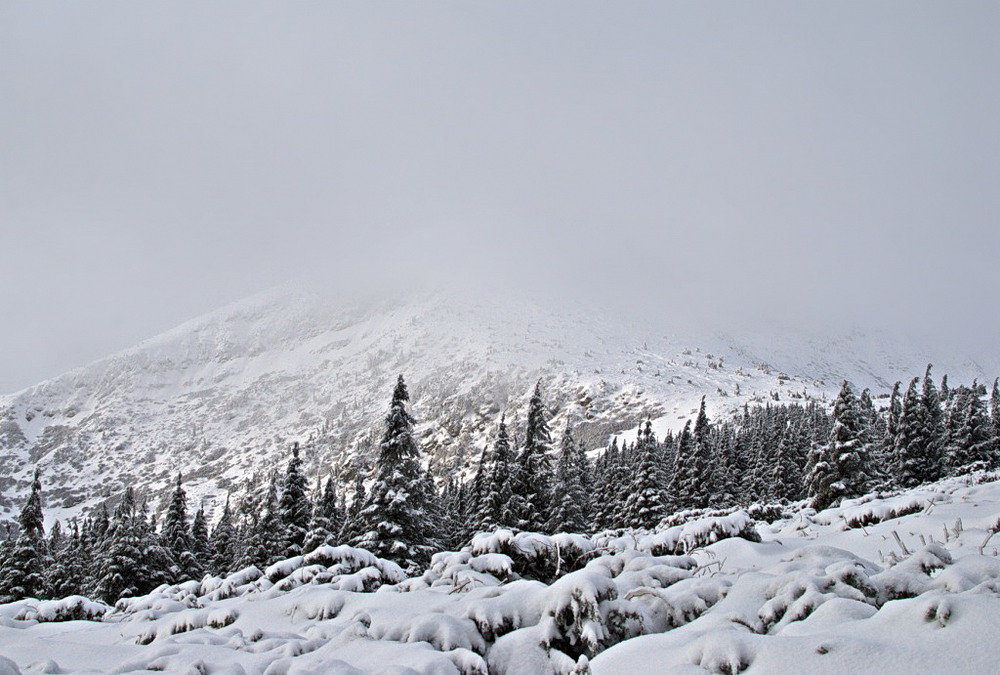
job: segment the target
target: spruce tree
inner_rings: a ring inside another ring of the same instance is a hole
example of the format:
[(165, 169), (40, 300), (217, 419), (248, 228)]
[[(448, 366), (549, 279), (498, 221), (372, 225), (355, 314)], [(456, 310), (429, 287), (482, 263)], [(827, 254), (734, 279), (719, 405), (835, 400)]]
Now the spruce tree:
[(546, 412), (541, 398), (541, 383), (537, 382), (529, 402), (524, 444), (518, 457), (516, 472), (514, 478), (514, 490), (519, 499), (518, 527), (524, 531), (551, 532), (554, 516), (552, 488), (553, 470), (551, 451), (551, 437), (548, 425)]
[(107, 536), (102, 550), (98, 553), (95, 577), (95, 593), (97, 597), (109, 603), (115, 603), (119, 598), (136, 596), (146, 591), (151, 570), (146, 564), (140, 533), (139, 514), (136, 507), (133, 490), (130, 485), (125, 491), (110, 521)]
[(187, 513), (186, 494), (182, 486), (182, 475), (178, 473), (176, 485), (163, 522), (161, 537), (164, 546), (174, 562), (172, 571), (173, 581), (177, 582), (193, 579), (200, 579), (203, 573), (203, 568), (193, 550)]
[(1000, 437), (1000, 378), (995, 378), (990, 395), (990, 403), (989, 408), (990, 418), (994, 428), (995, 435)]
[(694, 480), (692, 469), (694, 446), (691, 421), (687, 420), (677, 439), (677, 448), (667, 490), (671, 507), (675, 510), (680, 510), (691, 508), (696, 496), (691, 492)]
[(413, 433), (414, 420), (407, 411), (405, 405), (409, 397), (403, 377), (399, 375), (385, 423), (385, 431), (380, 443), (375, 479), (365, 503), (357, 515), (357, 528), (360, 533), (354, 540), (355, 545), (398, 563), (405, 568), (417, 571), (427, 564), (436, 543), (433, 538), (432, 517), (427, 508), (430, 501), (420, 463), (420, 450)]
[(40, 471), (36, 468), (33, 475), (30, 493), (19, 515), (18, 522), (20, 529), (16, 540), (5, 561), (3, 576), (0, 580), (0, 598), (7, 602), (28, 597), (42, 598), (46, 595), (45, 573), (47, 562), (46, 540), (44, 536), (41, 494)]
[(592, 481), (593, 489), (593, 507), (590, 522), (590, 527), (594, 532), (610, 528), (610, 497), (611, 493), (609, 464), (611, 454), (619, 452), (616, 437), (612, 442), (597, 459), (594, 464), (594, 476)]
[(930, 479), (931, 471), (929, 465), (931, 460), (928, 451), (927, 425), (925, 420), (926, 410), (917, 391), (917, 377), (910, 382), (903, 399), (895, 452), (899, 486), (906, 488), (913, 487)]
[(587, 483), (588, 474), (586, 458), (581, 447), (574, 438), (568, 421), (561, 440), (554, 485), (555, 512), (552, 529), (557, 532), (581, 533), (586, 531), (589, 518)]
[(947, 441), (946, 436), (944, 418), (940, 395), (931, 377), (932, 364), (928, 364), (924, 379), (921, 400), (925, 410), (924, 419), (926, 427), (925, 435), (927, 440), (926, 452), (927, 456), (925, 480), (933, 481), (942, 477), (945, 464), (945, 459), (944, 447)]
[(977, 393), (964, 387), (953, 390), (954, 403), (949, 418), (949, 440), (946, 452), (951, 473), (955, 475), (978, 469), (994, 468), (997, 464), (997, 454), (998, 438), (994, 435), (992, 424), (982, 401)]
[(76, 519), (72, 519), (69, 524), (67, 533), (63, 534), (59, 543), (55, 542), (55, 536), (50, 541), (50, 547), (53, 563), (48, 575), (47, 585), (53, 598), (63, 598), (83, 593), (85, 578), (91, 574), (89, 555), (84, 554), (81, 548), (81, 535), (79, 526)]
[(800, 423), (791, 423), (785, 430), (778, 445), (776, 457), (772, 469), (769, 493), (771, 497), (784, 501), (794, 501), (801, 499), (803, 491), (803, 481), (802, 470), (805, 459), (802, 452), (805, 442)]
[(813, 508), (824, 509), (846, 498), (862, 495), (869, 482), (869, 469), (868, 448), (864, 443), (864, 425), (858, 401), (849, 382), (845, 380), (834, 404), (833, 423), (828, 443), (821, 448), (819, 457), (807, 478), (807, 489)]
[(201, 562), (203, 568), (207, 567), (212, 556), (208, 527), (203, 507), (199, 507), (192, 521), (190, 536), (192, 552), (197, 560)]
[(299, 445), (296, 441), (292, 447), (292, 456), (289, 462), (282, 482), (279, 506), (281, 524), (284, 529), (284, 557), (292, 557), (303, 552), (303, 544), (310, 525), (311, 506), (307, 494), (306, 478), (302, 472)]
[(638, 462), (629, 487), (625, 510), (625, 524), (633, 528), (653, 529), (665, 515), (664, 497), (662, 486), (664, 482), (661, 472), (661, 463), (656, 438), (652, 431), (651, 422), (647, 420), (636, 444), (636, 455)]
[(336, 535), (339, 531), (343, 519), (339, 511), (338, 501), (333, 477), (329, 475), (324, 488), (320, 491), (318, 482), (316, 492), (318, 498), (314, 501), (312, 514), (308, 533), (303, 546), (303, 553), (308, 553), (323, 545), (332, 545), (336, 540)]
[(516, 525), (516, 516), (512, 512), (510, 501), (512, 496), (511, 483), (515, 460), (505, 419), (503, 414), (498, 427), (496, 438), (493, 445), (493, 452), (488, 455), (486, 463), (481, 469), (485, 476), (475, 518), (475, 528), (481, 532), (488, 532), (500, 527), (512, 527)]
[(233, 571), (236, 551), (236, 532), (233, 522), (230, 504), (230, 498), (228, 494), (222, 514), (212, 531), (209, 540), (212, 554), (207, 565), (214, 575), (222, 575)]

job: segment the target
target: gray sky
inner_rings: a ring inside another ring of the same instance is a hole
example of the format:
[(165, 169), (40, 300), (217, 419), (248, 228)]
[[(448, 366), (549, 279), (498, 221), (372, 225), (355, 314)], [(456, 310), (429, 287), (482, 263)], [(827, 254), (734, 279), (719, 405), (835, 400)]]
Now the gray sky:
[(61, 3), (0, 1), (0, 391), (12, 391), (137, 342), (185, 320), (310, 269), (330, 269), (358, 283), (403, 271), (412, 280), (447, 269), (452, 284), (470, 277), (529, 279), (577, 293), (603, 293), (668, 316), (704, 304), (717, 315), (906, 327), (956, 322), (964, 335), (952, 344), (996, 350), (1000, 316), (991, 298), (1000, 286), (1000, 86), (1000, 4), (992, 2), (684, 3), (497, 2)]

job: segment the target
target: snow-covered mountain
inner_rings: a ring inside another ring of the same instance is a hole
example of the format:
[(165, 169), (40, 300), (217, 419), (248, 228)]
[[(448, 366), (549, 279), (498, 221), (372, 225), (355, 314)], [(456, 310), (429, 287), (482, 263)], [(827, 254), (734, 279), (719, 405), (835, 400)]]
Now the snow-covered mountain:
[[(395, 378), (402, 372), (408, 382), (421, 441), (438, 470), (458, 470), (477, 457), (504, 412), (517, 431), (531, 387), (541, 379), (556, 435), (568, 420), (590, 447), (601, 447), (613, 433), (630, 433), (648, 415), (660, 431), (681, 426), (706, 394), (711, 415), (723, 415), (749, 401), (830, 396), (843, 377), (881, 394), (895, 381), (919, 374), (932, 355), (891, 341), (859, 335), (807, 337), (798, 334), (670, 333), (649, 322), (624, 321), (592, 307), (468, 293), (421, 292), (394, 299), (362, 302), (336, 299), (307, 284), (292, 284), (242, 301), (187, 323), (126, 351), (0, 399), (0, 517), (12, 517), (21, 502), (32, 466), (42, 467), (48, 519), (74, 515), (132, 485), (155, 503), (181, 470), (189, 493), (213, 510), (227, 490), (241, 487), (243, 479), (283, 467), (291, 441), (300, 440), (311, 475), (334, 470), (346, 481), (371, 457)], [(949, 373), (957, 381), (992, 378), (999, 364), (955, 358), (934, 360), (936, 373)]]

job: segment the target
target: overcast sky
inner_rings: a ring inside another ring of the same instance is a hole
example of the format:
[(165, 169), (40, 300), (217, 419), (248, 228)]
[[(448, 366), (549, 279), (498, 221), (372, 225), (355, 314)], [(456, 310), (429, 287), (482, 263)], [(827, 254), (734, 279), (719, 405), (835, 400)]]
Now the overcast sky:
[(13, 391), (125, 347), (211, 309), (315, 268), (335, 270), (358, 283), (402, 270), (413, 279), (447, 270), (452, 284), (470, 277), (532, 279), (576, 293), (604, 292), (667, 315), (701, 303), (720, 313), (801, 320), (824, 316), (860, 325), (956, 323), (974, 348), (994, 350), (999, 342), (1000, 236), (1000, 4), (994, 2), (688, 3), (489, 2), (60, 3), (0, 1), (0, 391)]

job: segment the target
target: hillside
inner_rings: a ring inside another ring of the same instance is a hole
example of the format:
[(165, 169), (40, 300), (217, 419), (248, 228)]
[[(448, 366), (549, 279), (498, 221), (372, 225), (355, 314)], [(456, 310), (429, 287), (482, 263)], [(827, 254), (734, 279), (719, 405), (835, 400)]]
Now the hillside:
[[(394, 378), (402, 371), (409, 382), (421, 443), (437, 470), (460, 469), (477, 454), (503, 412), (517, 430), (531, 386), (540, 378), (557, 434), (568, 419), (589, 448), (602, 447), (613, 433), (632, 434), (641, 419), (652, 417), (658, 430), (680, 427), (706, 394), (710, 415), (719, 416), (748, 402), (801, 397), (829, 398), (844, 377), (877, 393), (920, 372), (931, 355), (889, 340), (853, 333), (842, 336), (754, 335), (667, 333), (657, 321), (623, 321), (599, 308), (459, 293), (418, 293), (389, 300), (345, 301), (302, 284), (282, 287), (216, 311), (120, 353), (0, 399), (0, 517), (10, 518), (24, 496), (32, 466), (42, 467), (49, 519), (72, 517), (130, 485), (157, 504), (179, 470), (194, 500), (203, 501), (210, 515), (229, 489), (238, 489), (246, 477), (267, 474), (284, 461), (290, 441), (301, 440), (309, 476), (332, 471), (346, 482), (372, 458), (371, 435), (380, 425)], [(952, 363), (936, 362), (936, 373), (950, 373), (954, 379), (991, 378), (998, 367), (958, 358)]]

